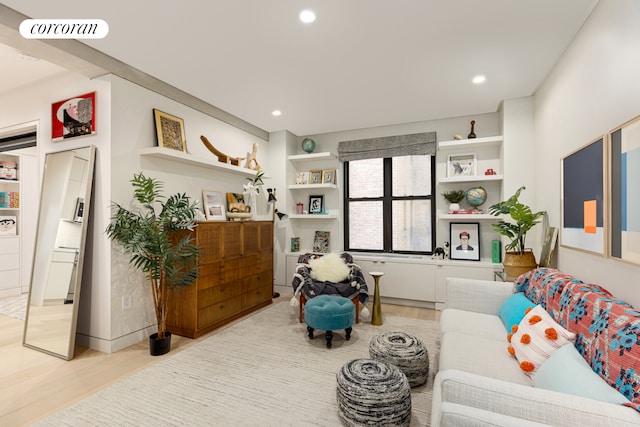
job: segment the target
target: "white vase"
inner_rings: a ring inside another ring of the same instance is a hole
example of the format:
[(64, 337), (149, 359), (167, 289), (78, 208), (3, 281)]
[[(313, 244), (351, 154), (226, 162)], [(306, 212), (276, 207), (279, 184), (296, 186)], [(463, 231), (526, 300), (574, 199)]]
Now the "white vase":
[(245, 206), (250, 208), (250, 212), (252, 216), (255, 216), (257, 212), (256, 211), (257, 206), (256, 200), (256, 196), (254, 192), (244, 192), (243, 194), (245, 202)]
[(460, 210), (460, 205), (457, 203), (451, 203), (449, 206), (449, 213)]

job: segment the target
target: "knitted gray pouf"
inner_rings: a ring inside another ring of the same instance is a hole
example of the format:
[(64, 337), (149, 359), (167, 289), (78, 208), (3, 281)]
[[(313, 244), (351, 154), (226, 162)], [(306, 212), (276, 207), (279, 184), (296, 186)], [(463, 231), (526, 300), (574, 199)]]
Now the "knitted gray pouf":
[(372, 359), (380, 360), (394, 365), (401, 369), (406, 376), (411, 387), (421, 386), (427, 382), (429, 367), (429, 362), (428, 351), (422, 342), (417, 338), (402, 332), (390, 332), (377, 335), (370, 341), (369, 350), (369, 354)]
[(345, 363), (337, 374), (337, 399), (340, 417), (345, 425), (350, 426), (409, 426), (411, 417), (411, 397), (410, 388), (406, 376), (395, 366), (381, 361), (369, 359), (357, 359)]

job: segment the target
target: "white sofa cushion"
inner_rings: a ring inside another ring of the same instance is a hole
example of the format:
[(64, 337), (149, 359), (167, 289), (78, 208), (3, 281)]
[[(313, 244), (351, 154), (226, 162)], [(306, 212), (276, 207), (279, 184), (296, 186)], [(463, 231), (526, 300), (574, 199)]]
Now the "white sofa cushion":
[[(441, 335), (441, 346), (439, 362), (439, 371), (450, 369), (455, 369), (514, 383), (531, 386), (533, 381), (521, 370), (517, 361), (507, 351), (505, 339), (501, 340), (490, 339), (479, 336), (450, 331)], [(500, 329), (504, 329), (502, 322), (498, 319)]]
[(441, 313), (440, 322), (440, 328), (441, 334), (449, 332), (457, 332), (486, 338), (500, 341), (506, 345), (507, 335), (504, 325), (498, 316), (475, 312), (448, 308)]

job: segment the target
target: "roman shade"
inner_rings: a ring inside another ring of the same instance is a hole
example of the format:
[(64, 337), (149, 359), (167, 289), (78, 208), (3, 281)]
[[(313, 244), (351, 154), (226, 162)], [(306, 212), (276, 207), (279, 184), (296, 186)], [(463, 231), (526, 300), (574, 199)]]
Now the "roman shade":
[(8, 151), (35, 146), (36, 146), (37, 142), (36, 135), (36, 131), (30, 132), (9, 136), (0, 137), (0, 152)]
[(339, 142), (338, 149), (338, 157), (341, 162), (374, 158), (379, 158), (412, 155), (436, 155), (436, 132), (426, 132), (414, 134), (383, 137), (344, 141)]

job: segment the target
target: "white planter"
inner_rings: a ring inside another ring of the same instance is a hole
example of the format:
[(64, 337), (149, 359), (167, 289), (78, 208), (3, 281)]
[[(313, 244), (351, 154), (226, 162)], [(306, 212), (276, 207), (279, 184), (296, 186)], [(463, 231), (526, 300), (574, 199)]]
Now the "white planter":
[(449, 213), (453, 213), (451, 212), (456, 211), (460, 210), (460, 205), (457, 203), (451, 203), (449, 206)]

